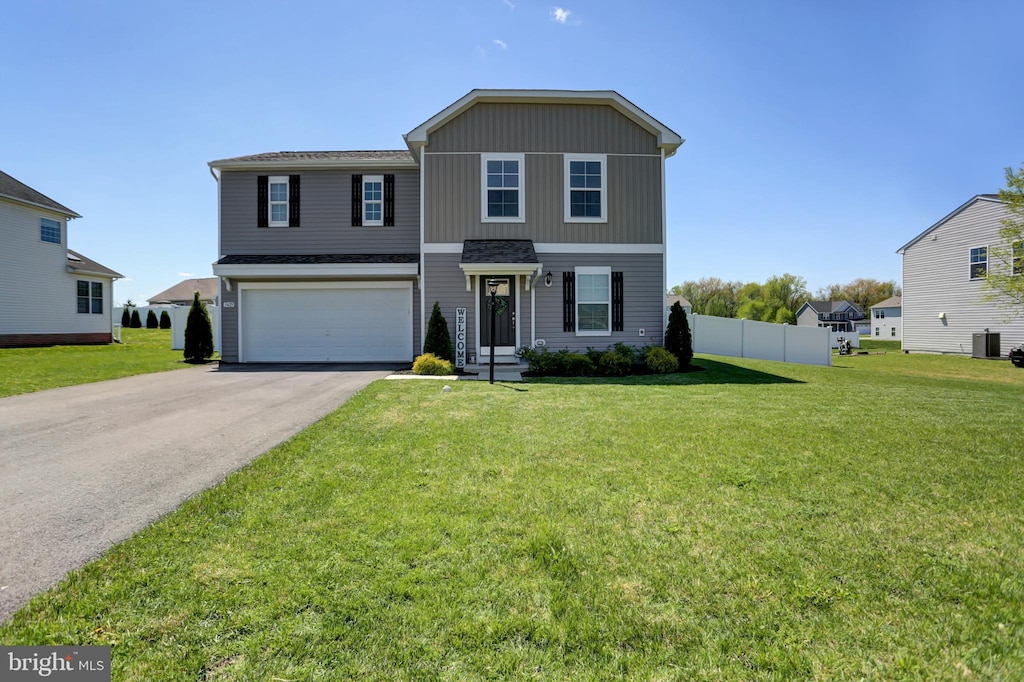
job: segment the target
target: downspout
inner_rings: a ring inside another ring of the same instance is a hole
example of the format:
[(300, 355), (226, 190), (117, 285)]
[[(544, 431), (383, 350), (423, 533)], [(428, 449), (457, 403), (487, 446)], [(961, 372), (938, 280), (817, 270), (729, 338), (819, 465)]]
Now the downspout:
[(663, 313), (663, 322), (661, 332), (661, 343), (664, 347), (665, 341), (665, 332), (667, 328), (668, 314), (668, 309), (666, 303), (666, 298), (668, 293), (667, 280), (667, 213), (665, 163), (666, 160), (664, 147), (661, 147), (661, 173), (662, 229), (663, 269), (663, 288), (661, 300)]
[(420, 199), (419, 203), (420, 217), (420, 272), (419, 276), (421, 319), (419, 352), (415, 355), (421, 354), (423, 350), (426, 330), (425, 297), (425, 171), (426, 152), (424, 144), (420, 149), (419, 159), (420, 173)]

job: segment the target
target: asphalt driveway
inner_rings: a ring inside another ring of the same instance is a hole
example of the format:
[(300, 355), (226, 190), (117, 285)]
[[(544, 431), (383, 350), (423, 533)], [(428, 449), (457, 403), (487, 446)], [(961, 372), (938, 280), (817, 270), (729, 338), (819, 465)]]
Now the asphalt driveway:
[(389, 372), (382, 366), (355, 367), (332, 365), (218, 367), (211, 365), (39, 392), (0, 399), (0, 622), (36, 593), (58, 582), (63, 576), (179, 506), (187, 498), (222, 481), (225, 476), (338, 407), (355, 392)]

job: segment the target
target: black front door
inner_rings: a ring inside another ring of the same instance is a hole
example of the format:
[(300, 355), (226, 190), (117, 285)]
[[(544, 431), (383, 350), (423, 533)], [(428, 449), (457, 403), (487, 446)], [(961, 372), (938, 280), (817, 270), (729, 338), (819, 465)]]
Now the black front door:
[(480, 321), (481, 349), (484, 354), (489, 353), (490, 340), (491, 306), (491, 300), (489, 294), (488, 281), (492, 280), (498, 283), (495, 299), (495, 313), (494, 320), (496, 354), (498, 347), (510, 347), (514, 349), (516, 341), (515, 320), (515, 277), (507, 275), (503, 276), (481, 276), (479, 280), (480, 302)]

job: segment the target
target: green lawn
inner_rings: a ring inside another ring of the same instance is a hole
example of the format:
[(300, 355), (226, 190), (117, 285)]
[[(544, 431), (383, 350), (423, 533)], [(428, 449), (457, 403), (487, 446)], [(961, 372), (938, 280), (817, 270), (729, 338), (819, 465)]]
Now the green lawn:
[(1024, 372), (1005, 362), (891, 353), (838, 358), (832, 369), (700, 356), (705, 372), (668, 377), (497, 385), (459, 381), (445, 394), (436, 381), (377, 382), (330, 416), (67, 579), (0, 626), (3, 644), (112, 644), (114, 680), (560, 679), (717, 680), (846, 680), (1019, 679), (1024, 666), (1024, 440), (1020, 424)]
[(181, 350), (171, 350), (171, 330), (145, 329), (122, 329), (122, 343), (91, 346), (60, 346), (29, 348), (0, 349), (0, 397), (135, 375), (188, 367), (184, 362)]

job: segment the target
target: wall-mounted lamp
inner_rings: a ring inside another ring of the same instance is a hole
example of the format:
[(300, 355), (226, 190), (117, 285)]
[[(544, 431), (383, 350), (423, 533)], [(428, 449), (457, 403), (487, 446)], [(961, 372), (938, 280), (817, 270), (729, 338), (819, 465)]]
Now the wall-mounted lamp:
[(544, 278), (544, 283), (546, 287), (550, 287), (552, 285), (553, 277), (553, 276), (550, 270), (546, 273), (546, 274)]

